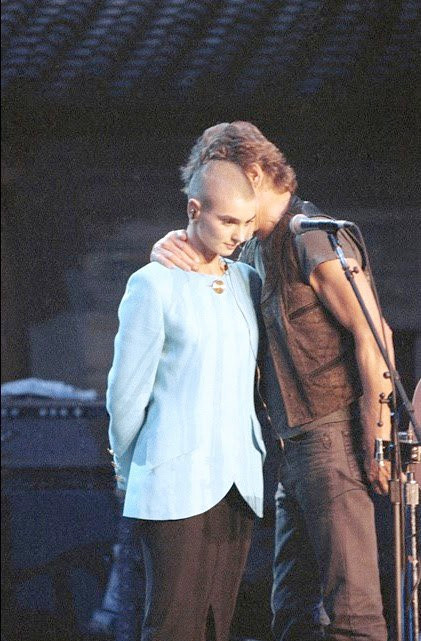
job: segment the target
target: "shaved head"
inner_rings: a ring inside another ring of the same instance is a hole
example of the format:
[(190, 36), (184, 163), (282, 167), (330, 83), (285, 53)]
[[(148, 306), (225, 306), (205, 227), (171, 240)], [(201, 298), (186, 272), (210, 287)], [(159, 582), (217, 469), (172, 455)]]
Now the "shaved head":
[(212, 160), (202, 166), (195, 171), (190, 181), (188, 189), (188, 198), (200, 201), (202, 208), (206, 209), (213, 206), (215, 198), (222, 192), (227, 199), (240, 197), (246, 200), (252, 200), (255, 195), (252, 187), (247, 177), (239, 166), (231, 162), (222, 160)]

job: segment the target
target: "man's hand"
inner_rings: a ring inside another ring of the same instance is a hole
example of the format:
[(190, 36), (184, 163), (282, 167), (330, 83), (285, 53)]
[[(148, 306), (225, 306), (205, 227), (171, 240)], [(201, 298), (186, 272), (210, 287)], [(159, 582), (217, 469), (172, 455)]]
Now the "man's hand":
[[(373, 491), (378, 494), (385, 495), (389, 494), (389, 481), (392, 477), (391, 461), (384, 461), (383, 465), (380, 466), (377, 461), (376, 462), (372, 456), (366, 458), (364, 466), (367, 478)], [(407, 481), (405, 474), (402, 471), (400, 478), (402, 485)]]
[(187, 234), (185, 230), (170, 231), (166, 236), (155, 243), (151, 251), (150, 260), (158, 262), (168, 268), (178, 267), (186, 271), (197, 271), (200, 260), (194, 249), (189, 246), (187, 242)]
[(364, 463), (364, 467), (367, 477), (367, 479), (373, 491), (378, 494), (387, 495), (389, 490), (389, 486), (388, 482), (391, 478), (391, 465), (390, 461), (385, 461), (383, 465), (380, 466), (374, 458), (373, 454), (366, 457)]

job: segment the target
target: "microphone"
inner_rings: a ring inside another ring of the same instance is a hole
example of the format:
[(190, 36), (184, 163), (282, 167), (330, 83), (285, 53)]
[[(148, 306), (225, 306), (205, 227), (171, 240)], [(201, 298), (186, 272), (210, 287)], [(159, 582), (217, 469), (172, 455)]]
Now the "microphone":
[(340, 229), (354, 227), (354, 223), (350, 221), (329, 219), (313, 217), (308, 217), (302, 214), (296, 214), (291, 220), (289, 224), (289, 228), (294, 235), (299, 235), (308, 231), (315, 230), (320, 230), (333, 233)]

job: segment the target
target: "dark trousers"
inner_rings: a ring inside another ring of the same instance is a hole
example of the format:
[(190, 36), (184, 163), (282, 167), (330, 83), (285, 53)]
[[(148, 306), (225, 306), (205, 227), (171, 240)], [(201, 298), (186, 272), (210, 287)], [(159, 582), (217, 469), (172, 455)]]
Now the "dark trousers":
[(273, 630), (276, 641), (311, 641), (324, 638), (337, 641), (354, 640), (386, 641), (387, 635), (382, 610), (373, 506), (362, 474), (361, 455), (357, 448), (359, 424), (356, 420), (321, 426), (285, 442), (280, 464), (280, 481), (276, 497), (276, 530), (273, 591), (272, 597), (273, 619)]
[(205, 513), (185, 519), (166, 521), (149, 521), (132, 519), (133, 538), (141, 540), (146, 573), (146, 589), (145, 610), (141, 641), (228, 641), (230, 627), (242, 574), (244, 569), (250, 544), (254, 519), (253, 514), (234, 486), (224, 499)]

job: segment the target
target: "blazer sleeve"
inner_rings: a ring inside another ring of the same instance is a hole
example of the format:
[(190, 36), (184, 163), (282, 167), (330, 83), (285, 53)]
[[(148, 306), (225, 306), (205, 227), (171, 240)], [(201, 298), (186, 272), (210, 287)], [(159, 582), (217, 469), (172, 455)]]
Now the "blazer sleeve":
[(115, 339), (113, 363), (109, 374), (106, 400), (107, 410), (110, 416), (109, 433), (110, 444), (116, 458), (121, 457), (131, 447), (143, 424), (147, 407), (151, 396), (164, 342), (164, 319), (162, 299), (155, 281), (140, 271), (130, 277), (118, 311), (119, 321), (119, 328)]

